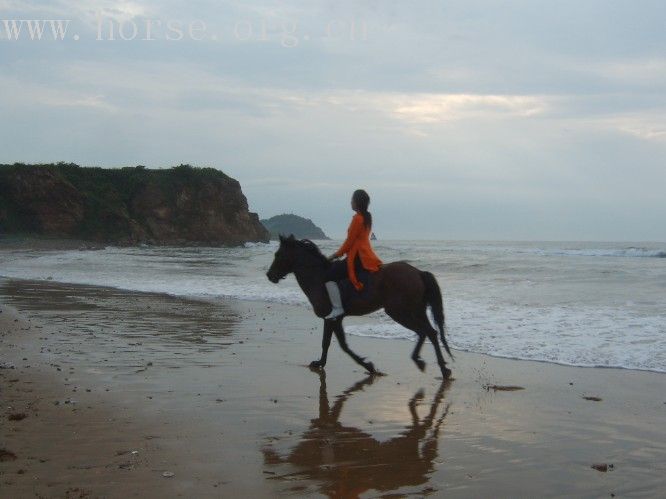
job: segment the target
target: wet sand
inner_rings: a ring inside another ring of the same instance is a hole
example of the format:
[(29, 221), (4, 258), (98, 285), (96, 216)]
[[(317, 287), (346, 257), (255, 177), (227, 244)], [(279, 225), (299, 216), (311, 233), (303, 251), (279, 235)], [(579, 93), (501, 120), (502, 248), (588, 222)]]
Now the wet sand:
[(349, 337), (351, 348), (372, 360), (387, 376), (369, 377), (333, 343), (325, 373), (311, 371), (305, 366), (320, 354), (320, 323), (307, 309), (230, 300), (212, 303), (179, 299), (168, 296), (44, 282), (0, 281), (0, 384), (3, 422), (0, 437), (0, 497), (232, 497), (244, 494), (254, 497), (297, 496), (364, 497), (438, 496), (457, 497), (664, 497), (666, 491), (666, 375), (626, 370), (577, 368), (494, 358), (457, 351), (453, 381), (441, 383), (431, 347), (423, 346), (427, 372), (420, 373), (409, 358), (412, 342)]

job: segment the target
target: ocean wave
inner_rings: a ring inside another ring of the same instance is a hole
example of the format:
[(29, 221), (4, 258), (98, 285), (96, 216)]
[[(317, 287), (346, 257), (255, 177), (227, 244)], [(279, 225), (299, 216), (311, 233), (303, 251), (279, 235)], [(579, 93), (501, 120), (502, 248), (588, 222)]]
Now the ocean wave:
[[(444, 292), (450, 343), (456, 349), (502, 357), (541, 361), (570, 365), (616, 367), (666, 372), (666, 318), (663, 295), (663, 273), (655, 273), (655, 265), (613, 262), (609, 265), (614, 273), (631, 271), (631, 278), (604, 278), (603, 286), (596, 284), (600, 266), (594, 261), (561, 262), (552, 258), (553, 265), (544, 265), (539, 255), (518, 257), (524, 265), (516, 265), (515, 259), (489, 258), (487, 252), (498, 251), (499, 244), (484, 246), (482, 256), (466, 254), (468, 246), (456, 248), (457, 253), (442, 259), (440, 250), (447, 242), (411, 250), (436, 273)], [(1, 275), (7, 277), (109, 287), (134, 291), (160, 293), (191, 299), (214, 300), (224, 298), (311, 307), (294, 279), (290, 277), (276, 286), (268, 282), (264, 275), (272, 259), (275, 242), (242, 248), (109, 248), (98, 251), (64, 251), (60, 252), (16, 251), (2, 253)], [(643, 256), (666, 257), (666, 251), (639, 244), (622, 248), (578, 248), (561, 243), (558, 248), (538, 243), (530, 247), (506, 249), (514, 254), (523, 251), (565, 252), (595, 256)], [(415, 334), (393, 322), (382, 313), (372, 315), (361, 325), (351, 324), (346, 328), (350, 334), (400, 340), (415, 339)], [(544, 283), (540, 288), (531, 287), (532, 282)], [(556, 282), (554, 276), (565, 276)]]
[(245, 242), (243, 246), (245, 248), (266, 248), (270, 247), (275, 246), (274, 242), (263, 243), (265, 242)]
[[(666, 337), (663, 333), (666, 317), (648, 317), (638, 318), (626, 312), (615, 309), (574, 309), (510, 307), (459, 300), (447, 300), (448, 341), (453, 349), (504, 358), (538, 361), (581, 367), (604, 367), (666, 372)], [(297, 286), (226, 283), (222, 285), (203, 284), (199, 281), (194, 282), (113, 280), (77, 278), (33, 276), (35, 280), (52, 280), (72, 284), (94, 285), (141, 292), (161, 293), (184, 298), (211, 301), (224, 298), (296, 306), (310, 309), (311, 305)], [(392, 340), (416, 340), (416, 334), (392, 321), (382, 311), (369, 315), (370, 323), (346, 325), (346, 332), (351, 335)], [(319, 320), (312, 314), (313, 321)]]
[(578, 256), (601, 257), (621, 257), (644, 258), (666, 258), (666, 250), (659, 250), (637, 247), (626, 247), (628, 248), (608, 249), (568, 249), (554, 250), (542, 249), (534, 252), (546, 256)]
[(579, 248), (573, 247), (566, 248), (552, 247), (533, 247), (528, 245), (514, 246), (504, 246), (491, 245), (487, 246), (470, 246), (458, 247), (448, 250), (462, 252), (487, 253), (518, 254), (516, 255), (524, 254), (549, 257), (550, 256), (572, 256), (595, 257), (618, 257), (641, 258), (666, 258), (666, 249), (629, 246), (630, 247), (608, 247), (604, 248), (600, 247)]
[[(531, 307), (507, 306), (501, 307), (481, 302), (458, 300), (448, 300), (447, 305), (447, 341), (453, 349), (503, 358), (546, 362), (570, 366), (618, 368), (659, 372), (666, 372), (666, 338), (664, 334), (665, 315), (637, 316), (633, 311), (606, 307)], [(386, 316), (378, 315), (373, 323), (347, 326), (346, 331), (351, 335), (384, 339), (416, 341), (416, 333), (393, 322)]]

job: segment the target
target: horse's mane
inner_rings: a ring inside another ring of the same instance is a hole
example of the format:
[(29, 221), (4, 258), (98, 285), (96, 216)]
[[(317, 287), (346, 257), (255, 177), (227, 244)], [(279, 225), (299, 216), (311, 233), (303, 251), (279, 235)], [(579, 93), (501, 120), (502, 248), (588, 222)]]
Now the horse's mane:
[(320, 262), (328, 265), (330, 263), (327, 257), (323, 254), (319, 248), (315, 243), (308, 239), (302, 239), (297, 241), (298, 245), (302, 248), (308, 253), (317, 258)]

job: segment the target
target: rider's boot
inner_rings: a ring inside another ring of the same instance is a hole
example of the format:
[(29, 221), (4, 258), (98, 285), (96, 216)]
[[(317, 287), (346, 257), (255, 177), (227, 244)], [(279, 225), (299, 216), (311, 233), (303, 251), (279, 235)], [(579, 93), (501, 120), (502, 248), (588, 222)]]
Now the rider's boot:
[(325, 285), (327, 291), (332, 305), (332, 309), (330, 313), (324, 319), (335, 319), (345, 314), (344, 313), (340, 292), (337, 283), (333, 281), (329, 281), (325, 283)]

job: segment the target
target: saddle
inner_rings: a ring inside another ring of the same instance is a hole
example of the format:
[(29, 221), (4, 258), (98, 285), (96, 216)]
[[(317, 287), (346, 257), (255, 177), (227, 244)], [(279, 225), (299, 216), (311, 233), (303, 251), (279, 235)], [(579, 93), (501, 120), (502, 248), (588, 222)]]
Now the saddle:
[(340, 291), (342, 303), (345, 310), (348, 310), (351, 304), (359, 300), (363, 300), (367, 298), (373, 283), (379, 273), (377, 272), (370, 272), (364, 269), (360, 270), (358, 268), (356, 273), (358, 281), (363, 284), (363, 288), (359, 292), (354, 286), (349, 278), (346, 278), (338, 282), (338, 286)]

